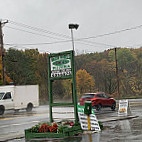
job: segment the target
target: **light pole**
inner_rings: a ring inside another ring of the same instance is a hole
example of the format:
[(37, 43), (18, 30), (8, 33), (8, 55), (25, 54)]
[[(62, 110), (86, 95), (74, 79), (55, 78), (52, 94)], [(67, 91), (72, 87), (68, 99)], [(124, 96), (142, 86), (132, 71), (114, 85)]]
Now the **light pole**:
[(69, 29), (71, 29), (71, 34), (72, 42), (73, 50), (72, 61), (73, 59), (72, 64), (73, 67), (72, 72), (72, 86), (71, 84), (72, 88), (73, 99), (72, 97), (74, 105), (75, 119), (75, 123), (78, 123), (79, 122), (78, 118), (77, 105), (77, 97), (76, 82), (76, 75), (75, 68), (74, 55), (75, 55), (74, 46), (73, 31), (73, 29), (76, 29), (77, 30), (79, 26), (78, 24), (69, 24)]
[(71, 29), (71, 35), (72, 41), (73, 51), (75, 51), (74, 46), (74, 42), (73, 33), (73, 29), (76, 29), (77, 30), (79, 26), (78, 24), (69, 24), (69, 29)]

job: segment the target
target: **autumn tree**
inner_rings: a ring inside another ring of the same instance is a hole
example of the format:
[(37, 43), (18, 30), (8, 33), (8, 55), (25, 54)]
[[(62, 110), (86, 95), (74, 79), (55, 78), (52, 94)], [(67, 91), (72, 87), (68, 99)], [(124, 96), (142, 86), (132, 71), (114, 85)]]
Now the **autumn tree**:
[(81, 94), (87, 92), (93, 92), (94, 90), (95, 82), (92, 76), (88, 73), (87, 72), (85, 69), (81, 70), (81, 69), (77, 71), (76, 76), (77, 90), (78, 94)]
[(115, 66), (114, 62), (110, 62), (105, 59), (104, 59), (100, 61), (93, 60), (93, 61), (86, 64), (84, 68), (95, 78), (95, 90), (98, 91), (103, 91), (107, 93), (112, 94), (114, 91), (115, 93), (116, 88), (115, 71)]

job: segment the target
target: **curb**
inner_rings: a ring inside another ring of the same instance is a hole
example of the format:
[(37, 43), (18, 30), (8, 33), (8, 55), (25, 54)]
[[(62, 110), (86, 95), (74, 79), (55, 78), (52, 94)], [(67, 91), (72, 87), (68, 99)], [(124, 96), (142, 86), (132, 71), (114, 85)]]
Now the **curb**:
[(139, 117), (140, 116), (117, 116), (119, 117), (114, 117), (102, 119), (98, 119), (98, 121), (100, 121), (104, 123), (105, 122), (117, 121), (122, 120), (131, 119)]

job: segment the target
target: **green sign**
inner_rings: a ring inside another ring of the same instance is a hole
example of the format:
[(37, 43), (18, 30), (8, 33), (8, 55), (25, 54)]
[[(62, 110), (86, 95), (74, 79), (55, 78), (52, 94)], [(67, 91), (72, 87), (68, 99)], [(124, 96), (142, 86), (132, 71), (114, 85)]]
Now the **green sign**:
[(72, 74), (71, 63), (71, 54), (69, 53), (68, 53), (61, 55), (62, 54), (57, 54), (50, 57), (50, 62), (51, 72), (51, 76), (49, 77), (57, 77), (68, 76)]
[(77, 106), (77, 111), (81, 113), (84, 113), (84, 108), (86, 107), (78, 105)]
[[(81, 128), (84, 130), (88, 130), (88, 123), (87, 116), (84, 112), (85, 107), (83, 106), (77, 105), (77, 109), (78, 113), (79, 121), (81, 125)], [(91, 112), (90, 116), (89, 114), (91, 126), (91, 130), (99, 132), (100, 131), (101, 131), (97, 118), (93, 109), (92, 108)]]
[[(84, 111), (85, 107), (83, 106), (77, 105), (77, 111), (80, 113), (84, 113), (85, 115)], [(95, 114), (95, 113), (93, 109), (91, 109), (91, 112), (94, 116)]]
[[(75, 65), (74, 60), (74, 51), (70, 50), (72, 51), (67, 51), (63, 52), (50, 54), (48, 57), (48, 82), (49, 100), (49, 106), (50, 122), (53, 122), (52, 109), (52, 107), (57, 106), (65, 107), (66, 106), (74, 106), (74, 109), (75, 123), (78, 124), (78, 120), (77, 105), (76, 81)], [(61, 80), (63, 79), (71, 79), (72, 81), (70, 85), (72, 88), (72, 102), (70, 103), (54, 103), (53, 100), (53, 88), (54, 86), (52, 85), (54, 80)]]

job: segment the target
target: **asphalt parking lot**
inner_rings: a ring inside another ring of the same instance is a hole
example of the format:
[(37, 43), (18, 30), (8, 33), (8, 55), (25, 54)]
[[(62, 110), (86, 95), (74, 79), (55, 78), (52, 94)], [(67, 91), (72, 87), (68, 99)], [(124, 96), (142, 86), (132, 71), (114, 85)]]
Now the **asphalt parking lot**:
[(23, 141), (30, 142), (44, 142), (48, 141), (53, 142), (66, 142), (64, 141), (73, 142), (104, 142), (140, 142), (142, 139), (142, 118), (141, 105), (132, 105), (130, 108), (131, 114), (126, 117), (118, 117), (117, 109), (116, 111), (112, 111), (108, 108), (103, 109), (99, 112), (96, 112), (96, 117), (97, 115), (98, 120), (103, 122), (104, 130), (103, 129), (100, 133), (86, 134), (81, 134), (81, 135), (69, 138), (61, 139), (41, 139), (25, 140), (25, 138), (23, 137), (10, 140), (7, 141), (10, 142), (20, 142), (18, 141), (25, 142)]

